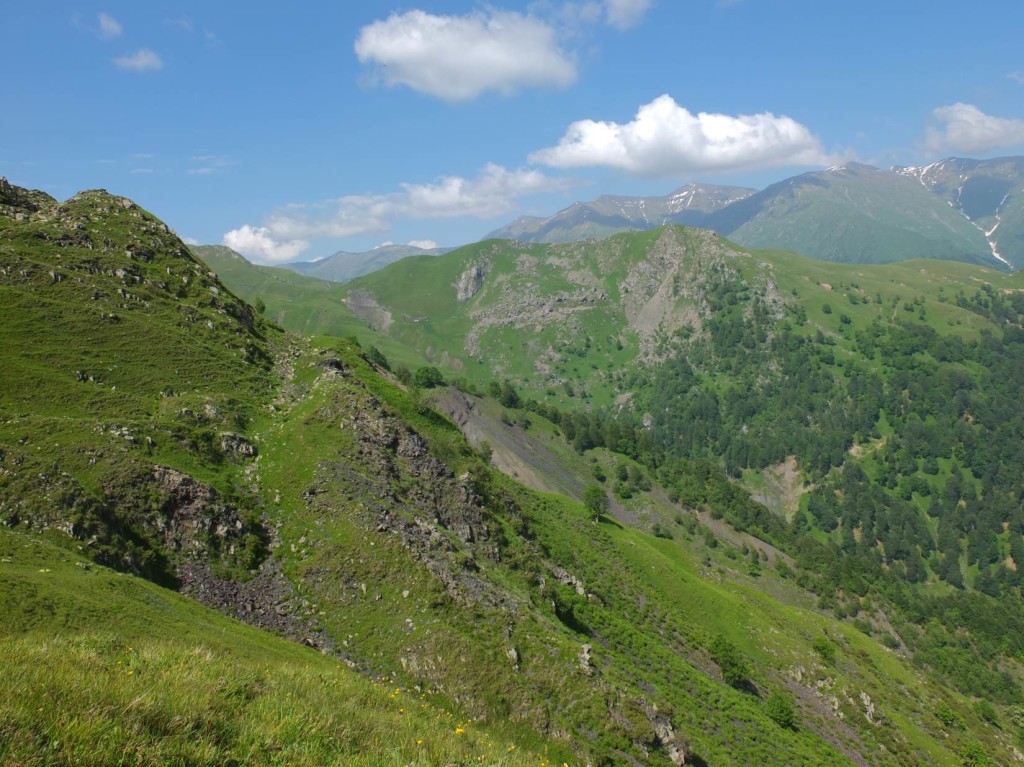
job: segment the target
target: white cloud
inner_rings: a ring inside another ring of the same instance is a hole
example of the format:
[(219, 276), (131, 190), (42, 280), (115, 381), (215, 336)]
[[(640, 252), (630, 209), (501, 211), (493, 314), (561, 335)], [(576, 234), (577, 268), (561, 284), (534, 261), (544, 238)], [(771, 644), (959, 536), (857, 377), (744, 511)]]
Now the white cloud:
[(193, 157), (189, 161), (194, 165), (187, 170), (187, 175), (206, 176), (221, 172), (231, 167), (236, 164), (229, 157), (217, 155), (202, 155)]
[(984, 152), (992, 149), (1024, 145), (1024, 120), (989, 116), (972, 104), (957, 103), (937, 108), (931, 113), (935, 124), (927, 128), (925, 142), (928, 149), (937, 152), (950, 151), (970, 153)]
[(439, 246), (437, 242), (432, 240), (410, 240), (407, 244), (413, 247), (417, 247), (426, 250), (430, 250), (438, 248)]
[(143, 48), (132, 54), (116, 58), (114, 61), (115, 65), (122, 69), (139, 72), (150, 71), (156, 71), (163, 68), (163, 62), (160, 56), (152, 50)]
[(152, 174), (156, 171), (151, 168), (145, 168), (142, 167), (138, 168), (134, 168), (129, 171), (132, 174)]
[(265, 263), (277, 263), (286, 262), (294, 259), (309, 247), (309, 243), (301, 240), (285, 241), (276, 240), (266, 228), (244, 225), (240, 228), (227, 232), (223, 237), (223, 244), (254, 261)]
[(401, 14), (394, 13), (386, 20), (374, 22), (362, 29), (355, 43), (355, 51), (361, 63), (376, 66), (375, 75), (387, 85), (404, 85), (418, 91), (450, 101), (470, 100), (489, 90), (509, 94), (526, 87), (567, 87), (577, 79), (576, 66), (570, 55), (559, 47), (554, 27), (533, 16), (494, 10), (462, 16), (440, 16), (414, 10)]
[(746, 171), (777, 166), (830, 164), (835, 159), (824, 152), (818, 139), (803, 125), (788, 117), (767, 113), (734, 116), (711, 113), (692, 114), (666, 94), (640, 107), (633, 121), (624, 124), (586, 119), (572, 123), (557, 146), (534, 152), (530, 157), (531, 162), (562, 168), (607, 166), (650, 177), (680, 176), (698, 172)]
[(192, 246), (196, 246), (200, 245), (200, 242), (194, 238), (186, 236), (181, 238), (183, 242), (187, 245)]
[(123, 31), (122, 25), (113, 17), (106, 13), (100, 13), (98, 16), (98, 25), (97, 34), (102, 39), (112, 39), (121, 36)]
[(651, 5), (651, 0), (606, 0), (606, 16), (608, 24), (619, 29), (628, 29), (639, 23)]
[[(552, 178), (536, 170), (511, 170), (489, 163), (476, 178), (444, 177), (431, 184), (400, 184), (401, 191), (382, 195), (351, 195), (309, 206), (291, 205), (285, 211), (268, 216), (262, 227), (244, 226), (225, 235), (225, 243), (255, 260), (282, 261), (297, 255), (313, 240), (324, 238), (341, 238), (388, 231), (393, 221), (400, 219), (426, 220), (468, 217), (487, 219), (507, 214), (512, 211), (517, 200), (528, 196), (567, 188), (569, 181)], [(227, 243), (230, 236), (238, 246)], [(296, 248), (294, 255), (284, 256)]]
[(445, 177), (435, 184), (402, 184), (403, 192), (389, 197), (396, 210), (413, 219), (430, 219), (469, 216), (486, 219), (507, 213), (513, 208), (513, 201), (523, 197), (566, 188), (566, 181), (549, 177), (537, 170), (510, 170), (492, 163), (487, 165), (476, 179), (466, 179), (459, 177)]
[(1024, 85), (1024, 71), (1018, 71), (1007, 73), (1007, 77), (1015, 81), (1020, 85)]

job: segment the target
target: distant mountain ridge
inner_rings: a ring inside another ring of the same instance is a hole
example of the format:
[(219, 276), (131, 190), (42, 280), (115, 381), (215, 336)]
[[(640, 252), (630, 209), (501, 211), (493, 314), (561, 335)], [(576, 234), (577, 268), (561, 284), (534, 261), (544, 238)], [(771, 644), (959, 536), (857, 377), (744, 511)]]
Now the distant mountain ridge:
[(585, 239), (600, 239), (622, 231), (651, 229), (667, 224), (702, 226), (708, 215), (757, 192), (750, 188), (691, 183), (667, 195), (661, 196), (639, 197), (604, 195), (590, 202), (579, 202), (547, 218), (523, 216), (508, 225), (488, 234), (484, 239), (515, 239), (528, 242), (559, 244)]
[(1024, 157), (1015, 156), (981, 160), (952, 158), (921, 167), (892, 168), (894, 172), (917, 179), (923, 187), (940, 196), (969, 221), (984, 235), (994, 257), (1016, 270), (1024, 266)]
[(403, 258), (421, 255), (436, 256), (449, 252), (453, 248), (433, 248), (429, 249), (407, 244), (388, 244), (363, 252), (355, 252), (339, 251), (323, 259), (310, 262), (295, 262), (281, 265), (298, 273), (334, 282), (344, 282), (380, 269)]
[(593, 201), (576, 203), (547, 218), (522, 217), (486, 237), (552, 244), (603, 238), (622, 231), (650, 229), (668, 223), (707, 227), (747, 247), (793, 250), (819, 259), (855, 263), (882, 263), (921, 258), (965, 261), (1010, 271), (1024, 267), (1024, 157), (1007, 157), (984, 160), (950, 158), (927, 166), (880, 169), (856, 162), (791, 177), (759, 191), (694, 183), (663, 197), (603, 196)]

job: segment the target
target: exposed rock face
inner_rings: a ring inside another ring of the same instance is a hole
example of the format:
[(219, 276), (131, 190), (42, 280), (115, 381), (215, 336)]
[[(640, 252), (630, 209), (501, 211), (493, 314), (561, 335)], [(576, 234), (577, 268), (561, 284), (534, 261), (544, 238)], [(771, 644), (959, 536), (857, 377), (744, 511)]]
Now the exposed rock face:
[(482, 287), (485, 279), (489, 272), (490, 266), (487, 262), (478, 262), (470, 267), (461, 274), (455, 286), (457, 295), (457, 301), (462, 302), (467, 301), (477, 294)]
[(42, 214), (56, 207), (58, 203), (55, 199), (40, 191), (30, 190), (15, 186), (9, 183), (6, 178), (0, 178), (0, 213), (19, 221), (35, 217), (33, 214)]
[(296, 596), (294, 587), (280, 571), (277, 560), (269, 559), (254, 577), (244, 582), (227, 579), (216, 574), (208, 564), (195, 561), (182, 563), (178, 569), (181, 592), (208, 606), (244, 622), (276, 633), (290, 639), (324, 651), (333, 651), (336, 645), (324, 631), (312, 613), (315, 606)]
[(371, 292), (364, 290), (352, 290), (344, 299), (344, 303), (358, 317), (379, 332), (385, 332), (392, 323), (392, 313), (386, 308), (380, 305)]
[[(469, 476), (456, 477), (445, 463), (430, 455), (423, 438), (395, 418), (377, 410), (365, 408), (358, 409), (353, 419), (342, 424), (342, 428), (351, 429), (357, 438), (361, 456), (372, 466), (377, 467), (379, 479), (399, 482), (404, 476), (417, 479), (405, 495), (381, 488), (381, 498), (412, 505), (418, 518), (422, 517), (453, 532), (465, 543), (485, 541), (489, 535), (480, 500)], [(395, 515), (384, 510), (379, 521), (391, 528)]]
[(563, 585), (569, 586), (575, 590), (578, 595), (583, 596), (587, 596), (587, 592), (582, 582), (576, 577), (560, 566), (554, 566), (551, 571), (554, 578)]
[(592, 658), (592, 646), (589, 644), (584, 644), (581, 649), (580, 658), (580, 666), (581, 670), (588, 674), (592, 674), (594, 670), (591, 664)]
[(220, 445), (221, 449), (226, 455), (244, 458), (251, 458), (255, 457), (257, 453), (257, 449), (249, 440), (242, 436), (231, 432), (225, 432), (220, 435)]
[(221, 500), (214, 489), (177, 470), (158, 466), (152, 472), (160, 498), (159, 512), (153, 522), (159, 531), (167, 549), (195, 559), (234, 553), (234, 547), (239, 540), (254, 531), (252, 522), (244, 521), (239, 510)]
[[(310, 513), (327, 525), (329, 520), (354, 517), (362, 527), (391, 536), (411, 553), (435, 579), (440, 592), (457, 603), (495, 609), (512, 626), (523, 608), (520, 597), (505, 590), (481, 572), (480, 560), (501, 560), (501, 547), (492, 535), (492, 515), (499, 513), (521, 519), (517, 504), (502, 491), (491, 492), (473, 472), (456, 474), (449, 465), (431, 453), (426, 439), (379, 402), (360, 382), (352, 378), (341, 382), (328, 403), (313, 417), (334, 424), (344, 432), (344, 448), (319, 460), (312, 484), (301, 495)], [(402, 663), (427, 662), (413, 652)], [(325, 383), (330, 374), (326, 371), (320, 377)]]
[(686, 738), (675, 732), (670, 719), (664, 712), (659, 712), (656, 706), (652, 706), (647, 709), (648, 717), (654, 730), (657, 739), (657, 743), (665, 752), (673, 764), (681, 766), (686, 764), (691, 747)]

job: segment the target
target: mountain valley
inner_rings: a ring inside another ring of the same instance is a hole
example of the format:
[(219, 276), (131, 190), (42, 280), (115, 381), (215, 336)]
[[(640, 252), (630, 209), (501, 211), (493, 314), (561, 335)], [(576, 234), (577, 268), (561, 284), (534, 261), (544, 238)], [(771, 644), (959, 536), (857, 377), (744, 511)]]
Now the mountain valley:
[(749, 251), (707, 230), (671, 227), (558, 246), (494, 241), (398, 262), (343, 286), (249, 263), (224, 248), (188, 250), (164, 224), (126, 198), (92, 190), (63, 202), (6, 184), (0, 188), (0, 300), (5, 367), (0, 402), (0, 569), (6, 621), (0, 637), (14, 670), (2, 683), (0, 762), (31, 764), (134, 761), (401, 764), (962, 764), (967, 759), (1018, 759), (1021, 669), (1019, 415), (1022, 290), (1018, 276), (951, 261), (839, 267), (780, 252)]

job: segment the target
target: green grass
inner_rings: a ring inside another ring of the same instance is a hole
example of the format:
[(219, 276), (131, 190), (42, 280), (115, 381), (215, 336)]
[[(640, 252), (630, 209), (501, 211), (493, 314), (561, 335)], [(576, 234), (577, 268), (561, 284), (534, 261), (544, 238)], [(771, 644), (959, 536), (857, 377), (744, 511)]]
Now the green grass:
[(359, 765), (455, 764), (534, 765), (544, 758), (434, 703), (435, 691), (407, 689), (386, 678), (366, 679), (334, 659), (247, 627), (147, 582), (93, 565), (80, 555), (44, 540), (0, 529), (0, 654), (4, 659), (4, 673), (0, 679), (0, 763), (24, 765), (93, 765), (126, 763), (160, 765), (318, 765), (340, 763)]
[(242, 298), (250, 302), (261, 300), (266, 307), (264, 316), (285, 329), (308, 336), (356, 337), (367, 346), (377, 345), (395, 367), (404, 366), (414, 369), (427, 363), (426, 358), (410, 346), (396, 342), (385, 335), (376, 333), (343, 303), (346, 292), (344, 285), (299, 274), (283, 268), (255, 266), (229, 249), (221, 246), (197, 246), (190, 249)]
[[(288, 339), (235, 298), (150, 217), (107, 196), (91, 193), (67, 208), (95, 245), (57, 249), (44, 243), (61, 231), (54, 221), (0, 227), (0, 256), (14, 278), (0, 287), (10, 330), (0, 331), (13, 382), (0, 396), (0, 513), (13, 530), (0, 527), (1, 639), (8, 672), (0, 683), (1, 761), (30, 763), (507, 764), (638, 759), (664, 765), (668, 758), (652, 724), (657, 711), (707, 764), (844, 764), (843, 748), (880, 765), (955, 764), (959, 737), (949, 742), (923, 709), (940, 696), (994, 753), (1002, 753), (999, 738), (979, 727), (966, 701), (935, 686), (906, 661), (828, 617), (769, 598), (762, 592), (794, 590), (768, 571), (756, 579), (740, 571), (736, 552), (725, 545), (712, 551), (681, 534), (670, 542), (609, 522), (594, 524), (580, 503), (530, 491), (489, 468), (452, 423), (433, 412), (423, 395), (374, 369), (349, 341)], [(128, 570), (141, 555), (162, 556), (164, 576), (190, 555), (243, 579), (241, 563), (216, 559), (212, 549), (178, 552), (159, 535), (176, 510), (151, 477), (155, 465), (187, 471), (214, 500), (205, 509), (215, 530), (230, 505), (273, 530), (274, 558), (294, 589), (297, 603), (368, 676), (358, 676), (329, 658), (246, 628), (146, 582), (87, 562), (97, 546), (85, 524), (110, 535), (100, 543)], [(440, 311), (467, 264), (491, 258), (491, 277), (569, 288), (564, 266), (527, 262), (553, 251), (483, 243), (455, 255), (397, 264), (424, 288), (408, 312), (397, 317), (393, 343), (439, 341), (429, 357), (453, 356), (472, 317), (460, 308), (424, 321), (415, 311)], [(607, 364), (627, 364), (637, 342), (606, 309), (587, 309), (596, 317), (590, 347), (567, 364), (597, 364), (593, 401), (613, 393)], [(645, 232), (583, 253), (583, 267), (611, 294), (659, 235)], [(724, 684), (711, 652), (718, 636), (728, 639), (749, 663), (750, 686), (739, 690)], [(780, 730), (764, 703), (779, 688), (800, 696), (797, 728)], [(539, 351), (491, 343), (486, 350), (508, 370), (526, 371)], [(552, 455), (569, 475), (590, 469), (539, 423)], [(259, 450), (252, 460), (228, 455), (217, 445), (224, 431), (243, 433)], [(811, 643), (825, 631), (839, 647), (836, 668), (819, 669)], [(863, 692), (885, 713), (885, 726), (866, 721)], [(500, 297), (501, 285), (487, 285), (475, 299), (477, 309)], [(151, 260), (126, 259), (127, 248), (149, 243)], [(49, 527), (49, 541), (75, 541), (66, 549), (28, 534)], [(168, 276), (190, 277), (173, 291), (161, 287)], [(98, 323), (113, 310), (120, 316), (109, 333)], [(127, 260), (135, 271), (129, 285), (117, 272)], [(488, 343), (510, 329), (493, 326), (481, 338)]]
[[(411, 425), (458, 475), (481, 472), (476, 456), (466, 452), (455, 428), (418, 407), (414, 397), (387, 380), (373, 377), (354, 349), (343, 344), (331, 348), (351, 373), (350, 379), (316, 382), (285, 411), (259, 461), (260, 481), (280, 496), (275, 513), (284, 539), (305, 543), (281, 554), (287, 572), (304, 584), (327, 629), (380, 673), (446, 691), (488, 722), (507, 721), (511, 736), (526, 743), (540, 720), (593, 733), (574, 745), (598, 753), (628, 750), (648, 725), (642, 707), (654, 702), (709, 764), (845, 762), (822, 741), (837, 728), (831, 700), (849, 724), (837, 741), (841, 747), (873, 755), (878, 764), (957, 763), (928, 714), (927, 701), (943, 698), (969, 718), (969, 704), (947, 694), (897, 656), (849, 626), (795, 604), (808, 602), (766, 567), (758, 580), (747, 576), (726, 545), (711, 552), (680, 533), (673, 542), (610, 523), (594, 525), (583, 507), (560, 496), (534, 494), (497, 475), (487, 479), (492, 497), (513, 499), (519, 510), (489, 517), (486, 523), (504, 536), (500, 557), (485, 556), (489, 541), (466, 547), (441, 526), (430, 566), (391, 533), (378, 529), (377, 497), (391, 497), (410, 523), (425, 519), (414, 498), (416, 486), (399, 461), (397, 473), (363, 474), (358, 468), (359, 440), (348, 425), (373, 396), (387, 413)], [(748, 659), (757, 695), (723, 686), (707, 651), (715, 636), (727, 636)], [(460, 587), (444, 589), (434, 576), (440, 562), (458, 563), (462, 550), (470, 553), (490, 596), (467, 599)], [(772, 689), (804, 690), (797, 730), (778, 730), (763, 703)], [(578, 578), (594, 596), (588, 600), (553, 582), (547, 562), (556, 562)], [(841, 648), (836, 668), (823, 667), (811, 643), (825, 633)], [(580, 674), (578, 657), (582, 643), (591, 643), (599, 677)], [(877, 728), (866, 721), (863, 693), (894, 727)], [(564, 467), (570, 474), (589, 471), (589, 462), (576, 457)], [(521, 513), (528, 537), (524, 539), (512, 527)], [(607, 722), (609, 705), (629, 726)], [(517, 652), (518, 668), (514, 670), (505, 653), (511, 645)], [(314, 349), (298, 371), (322, 358)], [(792, 606), (765, 595), (787, 594)]]

